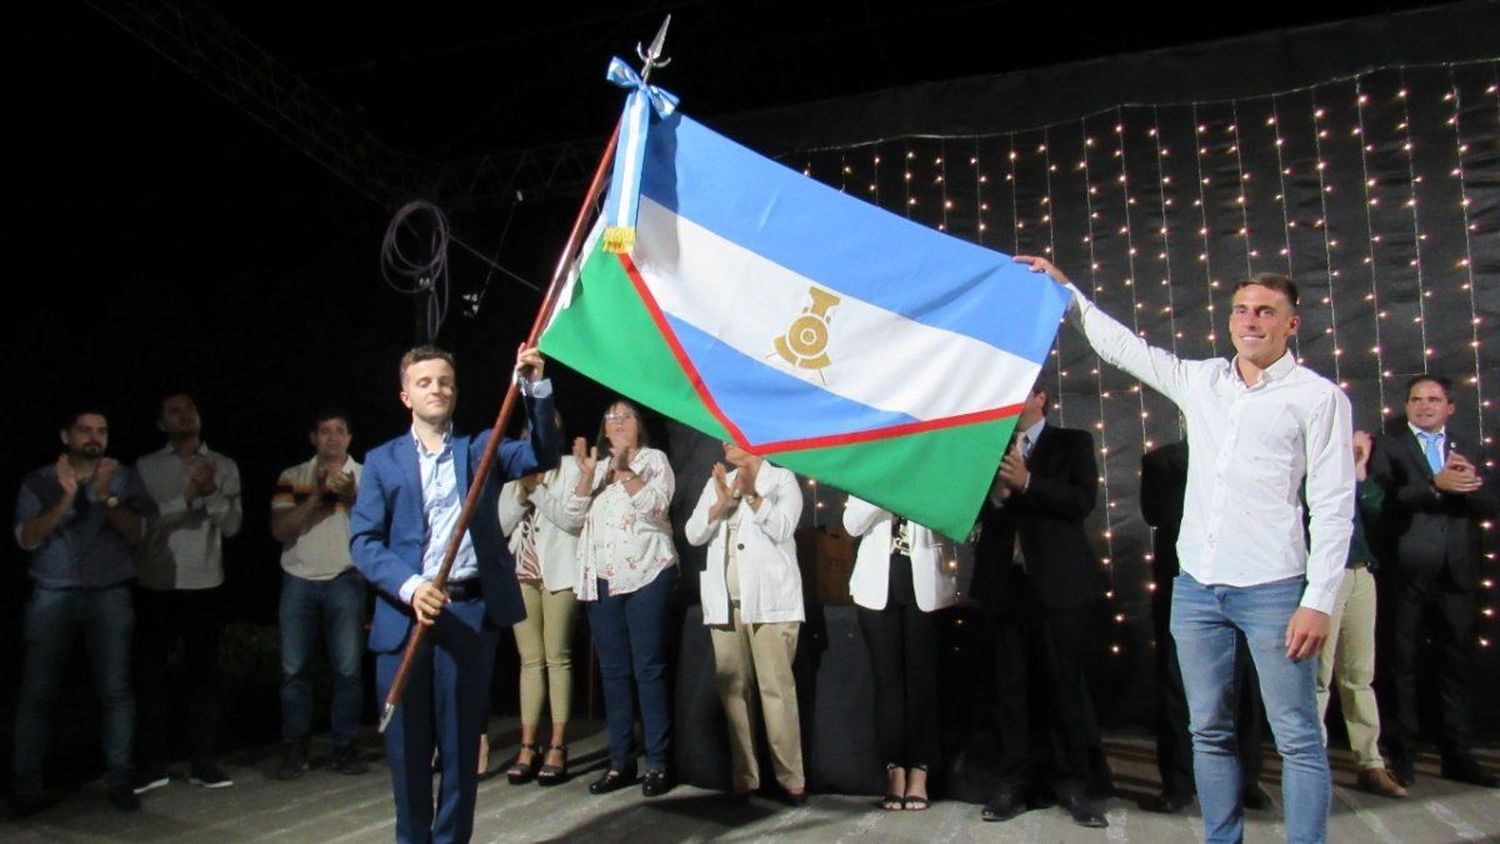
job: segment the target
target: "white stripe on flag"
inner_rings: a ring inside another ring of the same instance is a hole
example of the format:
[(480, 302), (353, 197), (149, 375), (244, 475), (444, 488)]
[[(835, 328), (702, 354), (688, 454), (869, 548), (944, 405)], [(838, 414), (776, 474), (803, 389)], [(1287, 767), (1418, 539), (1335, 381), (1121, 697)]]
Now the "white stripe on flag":
[[(642, 195), (633, 259), (663, 311), (700, 329), (751, 358), (794, 375), (851, 401), (925, 421), (987, 410), (1023, 402), (1040, 368), (1038, 364), (973, 338), (927, 325), (834, 290), (840, 301), (826, 310), (829, 364), (819, 369), (801, 368), (783, 359), (773, 343), (813, 306), (811, 288), (829, 289), (675, 214)], [(996, 313), (995, 320), (1028, 316)], [(922, 284), (930, 280), (914, 278), (909, 283)]]

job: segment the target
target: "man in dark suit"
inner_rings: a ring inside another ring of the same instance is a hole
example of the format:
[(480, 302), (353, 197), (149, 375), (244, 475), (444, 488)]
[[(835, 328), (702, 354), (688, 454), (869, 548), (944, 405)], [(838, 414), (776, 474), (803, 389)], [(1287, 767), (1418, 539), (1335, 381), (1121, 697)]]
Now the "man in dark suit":
[[(499, 631), (526, 617), (512, 559), (497, 523), (497, 492), (505, 481), (546, 470), (557, 464), (559, 435), (554, 422), (550, 382), (541, 379), (543, 362), (536, 349), (521, 349), (515, 366), (527, 397), (530, 442), (501, 442), (470, 528), (465, 533), (444, 590), (432, 584), (457, 524), (465, 496), (490, 434), (470, 438), (451, 429), (457, 390), (452, 356), (428, 345), (409, 351), (400, 361), (401, 401), (413, 413), (410, 431), (369, 451), (350, 526), (352, 556), (362, 575), (378, 589), (369, 647), (376, 652), (377, 693), (382, 700), (388, 692), (414, 622), (429, 627), (426, 646), (412, 665), (403, 698), (384, 734), (397, 808), (397, 841), (419, 844), (470, 840), (476, 794), (479, 737), (485, 725), (491, 670)], [(435, 814), (432, 790), (432, 760), (436, 748), (442, 759), (442, 787)]]
[(1039, 385), (1032, 391), (1017, 422), (1014, 445), (1005, 456), (981, 516), (983, 525), (976, 561), (974, 592), (989, 613), (995, 630), (997, 672), (997, 728), (1002, 743), (1001, 784), (982, 812), (984, 820), (1003, 821), (1015, 816), (1035, 799), (1035, 789), (1048, 778), (1055, 794), (1079, 825), (1105, 827), (1108, 821), (1086, 794), (1091, 707), (1081, 659), (1090, 613), (1104, 590), (1098, 563), (1084, 533), (1084, 519), (1094, 509), (1099, 477), (1090, 433), (1045, 424), (1049, 392)]
[[(1151, 600), (1159, 689), (1158, 717), (1156, 727), (1156, 760), (1162, 783), (1162, 793), (1142, 804), (1146, 810), (1174, 814), (1189, 805), (1196, 793), (1187, 701), (1175, 644), (1169, 630), (1174, 581), (1180, 571), (1176, 546), (1183, 515), (1183, 504), (1187, 481), (1188, 443), (1184, 440), (1151, 450), (1143, 455), (1139, 498), (1143, 517), (1155, 530), (1153, 536), (1153, 588)], [(1249, 809), (1270, 808), (1270, 798), (1258, 784), (1262, 763), (1261, 751), (1263, 710), (1253, 663), (1242, 634), (1237, 636), (1235, 685), (1238, 690), (1237, 732), (1243, 803)]]
[(1384, 716), (1392, 770), (1403, 787), (1415, 781), (1412, 744), (1418, 732), (1417, 673), (1424, 614), (1435, 622), (1430, 629), (1439, 665), (1441, 713), (1440, 747), (1443, 777), (1491, 788), (1500, 787), (1500, 779), (1482, 769), (1469, 751), (1472, 741), (1469, 692), (1476, 611), (1476, 590), (1482, 563), (1479, 521), (1500, 514), (1500, 501), (1450, 436), (1446, 426), (1455, 411), (1449, 378), (1437, 375), (1419, 375), (1408, 381), (1405, 408), (1407, 429), (1382, 436), (1375, 450), (1372, 473), (1387, 490), (1380, 575), (1386, 580), (1382, 614), (1389, 622), (1387, 648), (1383, 658), (1389, 680), (1389, 711)]

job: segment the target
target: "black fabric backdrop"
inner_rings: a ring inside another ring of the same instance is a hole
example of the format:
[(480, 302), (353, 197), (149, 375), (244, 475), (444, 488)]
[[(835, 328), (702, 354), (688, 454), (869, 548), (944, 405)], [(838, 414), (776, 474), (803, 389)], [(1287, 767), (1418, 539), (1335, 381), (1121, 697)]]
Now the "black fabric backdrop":
[[(1372, 431), (1401, 420), (1405, 379), (1421, 371), (1448, 374), (1458, 383), (1451, 435), (1470, 458), (1492, 458), (1499, 419), (1500, 350), (1488, 339), (1500, 316), (1500, 69), (1489, 33), (1500, 31), (1500, 4), (1466, 4), (993, 78), (941, 83), (724, 120), (717, 127), (832, 186), (939, 229), (1008, 253), (1050, 255), (1098, 304), (1155, 343), (1192, 358), (1233, 355), (1224, 329), (1229, 292), (1237, 280), (1264, 271), (1290, 274), (1301, 286), (1303, 324), (1294, 348), (1305, 364), (1342, 384), (1353, 403), (1356, 428)], [(1078, 334), (1065, 326), (1042, 378), (1057, 393), (1053, 422), (1093, 431), (1103, 485), (1089, 528), (1112, 588), (1100, 601), (1098, 649), (1090, 668), (1100, 720), (1107, 726), (1149, 725), (1155, 694), (1149, 602), (1151, 542), (1136, 501), (1141, 453), (1182, 436), (1174, 405), (1097, 360)], [(1500, 726), (1500, 625), (1491, 615), (1480, 619), (1474, 709), (1481, 732), (1492, 736)], [(706, 477), (711, 447), (682, 467), (683, 479)], [(1491, 565), (1480, 607), (1495, 605), (1497, 569)], [(682, 484), (688, 510), (702, 485)]]

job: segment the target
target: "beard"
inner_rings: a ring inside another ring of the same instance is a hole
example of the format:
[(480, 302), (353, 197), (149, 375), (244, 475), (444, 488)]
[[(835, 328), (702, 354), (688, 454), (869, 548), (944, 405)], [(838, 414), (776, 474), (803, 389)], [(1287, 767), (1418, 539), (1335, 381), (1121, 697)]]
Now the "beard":
[(75, 450), (75, 454), (79, 457), (86, 459), (97, 459), (103, 456), (104, 450), (104, 446), (96, 443), (86, 443)]

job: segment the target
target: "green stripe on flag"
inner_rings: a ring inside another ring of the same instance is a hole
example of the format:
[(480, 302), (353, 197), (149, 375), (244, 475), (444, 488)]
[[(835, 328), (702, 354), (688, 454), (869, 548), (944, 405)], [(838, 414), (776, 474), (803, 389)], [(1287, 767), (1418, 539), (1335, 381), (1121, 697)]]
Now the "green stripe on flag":
[(957, 540), (965, 539), (977, 519), (978, 509), (994, 478), (993, 467), (999, 462), (1016, 422), (1016, 416), (1003, 419), (948, 428), (857, 444), (773, 454), (770, 458), (774, 463), (843, 490), (854, 490), (861, 497)]
[(595, 381), (661, 413), (719, 439), (731, 439), (721, 423), (708, 412), (616, 257), (596, 249), (585, 263), (568, 308), (559, 311), (539, 343), (542, 352)]

